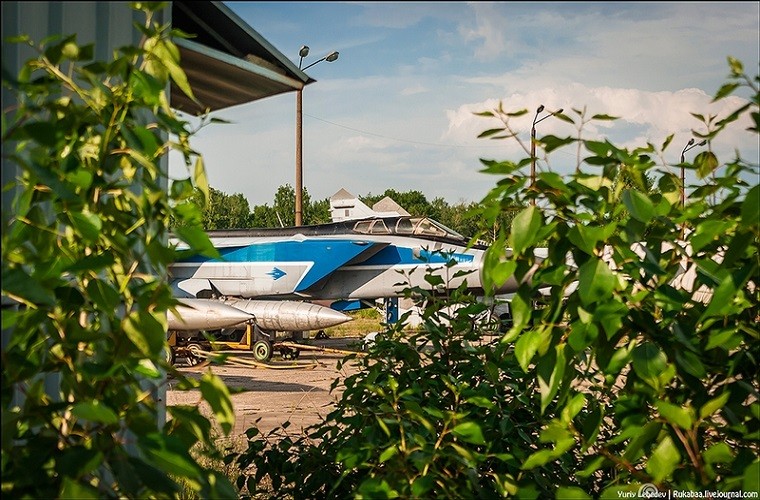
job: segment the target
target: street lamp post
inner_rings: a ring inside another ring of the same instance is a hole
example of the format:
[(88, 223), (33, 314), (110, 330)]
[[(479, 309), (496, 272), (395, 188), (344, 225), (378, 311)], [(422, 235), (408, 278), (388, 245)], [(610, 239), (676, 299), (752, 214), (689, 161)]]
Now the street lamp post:
[[(303, 89), (301, 88), (296, 90), (296, 164), (295, 197), (295, 226), (302, 226), (303, 204), (303, 101)], [(302, 69), (301, 67), (303, 60), (309, 53), (309, 47), (304, 45), (299, 51), (299, 70), (303, 71), (323, 61), (332, 62), (338, 59), (340, 53), (336, 51), (331, 52), (326, 56), (308, 65)]]
[(684, 208), (685, 206), (685, 153), (694, 148), (700, 146), (704, 146), (707, 141), (705, 140), (695, 144), (695, 139), (691, 138), (683, 149), (681, 154), (680, 161), (680, 169), (681, 191), (681, 207)]
[[(539, 119), (539, 115), (543, 112), (545, 108), (543, 104), (537, 108), (534, 118), (531, 131), (531, 161), (530, 180), (531, 178), (530, 189), (534, 188), (536, 173), (536, 124), (552, 116), (562, 113), (563, 109), (561, 107), (558, 111), (551, 112)], [(531, 204), (535, 205), (535, 200), (531, 200)]]

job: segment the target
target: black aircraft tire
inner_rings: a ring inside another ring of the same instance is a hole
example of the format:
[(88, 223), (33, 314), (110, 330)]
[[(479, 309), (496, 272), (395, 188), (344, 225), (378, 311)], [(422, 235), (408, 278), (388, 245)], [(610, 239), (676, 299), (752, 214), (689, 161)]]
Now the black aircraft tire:
[(281, 357), (285, 360), (297, 360), (300, 354), (300, 350), (296, 348), (284, 347), (280, 347), (280, 353)]
[(266, 362), (270, 360), (272, 356), (272, 346), (270, 342), (265, 340), (258, 340), (253, 344), (252, 348), (251, 348), (255, 359), (260, 362)]
[(186, 346), (186, 357), (187, 363), (191, 366), (195, 366), (205, 360), (205, 357), (201, 354), (204, 352), (202, 346), (197, 343), (191, 343)]

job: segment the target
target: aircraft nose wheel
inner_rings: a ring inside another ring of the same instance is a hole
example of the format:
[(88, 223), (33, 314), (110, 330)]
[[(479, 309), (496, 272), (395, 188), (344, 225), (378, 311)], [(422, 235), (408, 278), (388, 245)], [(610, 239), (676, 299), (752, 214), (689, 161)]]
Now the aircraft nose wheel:
[(280, 354), (283, 360), (297, 360), (300, 354), (300, 350), (295, 348), (285, 347), (280, 347)]
[(255, 359), (261, 362), (265, 362), (270, 360), (272, 356), (272, 346), (270, 342), (265, 340), (258, 340), (253, 344), (252, 349), (253, 354)]
[(198, 343), (192, 343), (187, 346), (186, 351), (186, 361), (189, 366), (195, 366), (202, 362), (205, 358), (203, 354), (204, 352), (202, 348)]

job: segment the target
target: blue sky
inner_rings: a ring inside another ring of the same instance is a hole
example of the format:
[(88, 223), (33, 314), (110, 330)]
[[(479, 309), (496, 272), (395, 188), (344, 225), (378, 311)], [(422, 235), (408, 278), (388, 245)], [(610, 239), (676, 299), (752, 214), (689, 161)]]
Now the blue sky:
[[(516, 161), (526, 156), (516, 141), (477, 139), (479, 133), (498, 124), (473, 114), (503, 105), (506, 110), (528, 109), (529, 113), (511, 123), (522, 140), (529, 145), (531, 123), (537, 107), (587, 110), (588, 114), (607, 114), (622, 117), (619, 121), (590, 124), (584, 131), (584, 138), (607, 138), (619, 146), (659, 145), (672, 133), (675, 139), (660, 160), (663, 164), (676, 165), (693, 128), (703, 129), (691, 113), (723, 117), (740, 105), (747, 92), (717, 104), (709, 102), (728, 74), (727, 56), (742, 60), (749, 75), (757, 75), (760, 58), (760, 2), (578, 2), (224, 2), (232, 10), (297, 65), (299, 47), (307, 45), (312, 49), (303, 67), (335, 50), (341, 52), (338, 61), (318, 63), (306, 72), (318, 81), (304, 88), (304, 184), (313, 199), (325, 199), (343, 187), (355, 195), (380, 194), (387, 188), (422, 191), (429, 200), (440, 197), (451, 203), (480, 201), (498, 179), (480, 172), (480, 158)], [(205, 127), (191, 144), (204, 155), (211, 186), (230, 194), (242, 193), (252, 205), (270, 204), (279, 185), (295, 185), (295, 92), (218, 111), (215, 115), (233, 123)], [(725, 162), (738, 150), (748, 161), (760, 162), (757, 135), (745, 132), (748, 122), (736, 123), (710, 147)], [(566, 173), (575, 168), (576, 150), (572, 147), (554, 153), (538, 167)], [(538, 134), (577, 135), (569, 124), (550, 118), (538, 124)], [(170, 174), (181, 175), (183, 167), (171, 163)]]

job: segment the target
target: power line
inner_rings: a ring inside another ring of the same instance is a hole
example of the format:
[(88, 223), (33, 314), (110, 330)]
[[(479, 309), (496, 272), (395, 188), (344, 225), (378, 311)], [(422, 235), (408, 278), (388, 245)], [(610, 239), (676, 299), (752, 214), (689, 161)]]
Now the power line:
[[(362, 134), (399, 142), (413, 144), (429, 146), (453, 148), (466, 148), (489, 149), (503, 149), (505, 146), (493, 145), (467, 145), (455, 144), (433, 143), (421, 141), (416, 141), (396, 138), (362, 130), (337, 123), (327, 120), (305, 113), (302, 114), (305, 116), (335, 126), (348, 130)], [(575, 154), (569, 152), (561, 149), (557, 149), (552, 153), (570, 157), (575, 157)]]
[(430, 146), (456, 148), (502, 148), (502, 146), (472, 145), (433, 143), (420, 141), (416, 141), (396, 138), (362, 130), (332, 122), (303, 112), (304, 115), (319, 121), (335, 126), (362, 134), (373, 136), (389, 140), (406, 143)]

